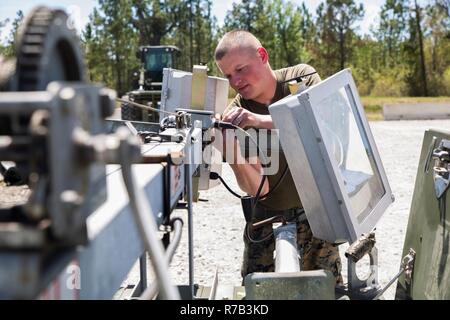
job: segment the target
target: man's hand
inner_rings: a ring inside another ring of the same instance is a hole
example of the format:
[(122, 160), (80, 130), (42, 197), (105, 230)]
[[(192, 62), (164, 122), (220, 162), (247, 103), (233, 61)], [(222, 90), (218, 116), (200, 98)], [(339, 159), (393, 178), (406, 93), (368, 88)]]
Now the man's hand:
[[(225, 161), (229, 163), (235, 174), (239, 187), (249, 195), (256, 195), (261, 180), (262, 168), (258, 158), (252, 159), (246, 159), (241, 153), (241, 149), (238, 138), (237, 140), (234, 130), (226, 129), (216, 129), (215, 134), (216, 138), (215, 143), (222, 144), (222, 155)], [(267, 118), (266, 121), (269, 120), (271, 125), (272, 123), (270, 115), (257, 115), (239, 107), (235, 107), (223, 115), (217, 114), (214, 116), (218, 119), (225, 122), (230, 122), (242, 128), (245, 128), (245, 126), (258, 128), (261, 124), (257, 118)], [(262, 191), (262, 195), (269, 191), (269, 186), (268, 181), (265, 181)], [(228, 154), (227, 150), (232, 152)], [(263, 125), (268, 123), (262, 122)]]
[(255, 127), (257, 128), (259, 123), (257, 115), (243, 108), (237, 107), (236, 107), (232, 109), (228, 113), (224, 115), (222, 121), (231, 123), (242, 128), (251, 127)]
[[(214, 144), (218, 144), (217, 148), (221, 151), (223, 159), (230, 165), (234, 173), (239, 186), (243, 191), (250, 195), (255, 196), (260, 184), (263, 172), (261, 164), (257, 157), (245, 158), (241, 151), (240, 143), (235, 134), (235, 130), (231, 129), (214, 129), (216, 139), (214, 140)], [(269, 185), (266, 179), (262, 189), (262, 194), (266, 194), (269, 190)], [(222, 150), (220, 150), (220, 145), (222, 145)]]
[(229, 122), (244, 129), (252, 127), (255, 128), (261, 128), (272, 129), (273, 125), (272, 120), (270, 115), (262, 115), (253, 113), (243, 108), (239, 107), (233, 107), (230, 111), (223, 115), (221, 120), (225, 122)]

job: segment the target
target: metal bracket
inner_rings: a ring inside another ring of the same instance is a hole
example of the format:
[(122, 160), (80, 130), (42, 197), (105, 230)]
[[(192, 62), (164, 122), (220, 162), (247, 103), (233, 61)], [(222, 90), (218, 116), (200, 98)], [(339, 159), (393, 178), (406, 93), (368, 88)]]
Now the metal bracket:
[[(378, 282), (378, 258), (377, 249), (375, 246), (375, 235), (373, 232), (363, 235), (349, 247), (345, 254), (348, 261), (348, 293), (351, 299), (371, 299), (377, 295), (380, 289)], [(368, 253), (370, 260), (370, 273), (366, 279), (359, 279), (356, 273), (356, 264)]]
[(370, 260), (370, 273), (366, 279), (359, 279), (356, 273), (356, 263), (350, 258), (348, 258), (348, 284), (349, 296), (353, 299), (371, 299), (377, 295), (380, 289), (380, 286), (378, 282), (378, 255), (377, 248), (373, 246), (372, 251), (368, 253)]
[(192, 86), (191, 105), (192, 109), (204, 110), (205, 102), (206, 91), (207, 79), (208, 78), (207, 73), (207, 66), (198, 65), (194, 65), (192, 75)]

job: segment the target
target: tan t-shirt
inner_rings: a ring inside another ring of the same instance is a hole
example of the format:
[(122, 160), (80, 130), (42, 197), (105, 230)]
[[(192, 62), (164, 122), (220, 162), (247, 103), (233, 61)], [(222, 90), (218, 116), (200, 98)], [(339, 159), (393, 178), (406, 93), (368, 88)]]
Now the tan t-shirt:
[[(298, 196), (292, 176), (288, 168), (288, 171), (278, 187), (266, 198), (260, 201), (260, 205), (270, 210), (285, 210), (302, 206), (301, 202)], [(277, 79), (277, 85), (275, 94), (270, 104), (271, 104), (289, 95), (290, 93), (288, 83), (282, 83), (283, 81), (314, 72), (316, 70), (305, 63), (294, 66), (277, 70), (274, 71)], [(267, 105), (256, 102), (252, 100), (247, 100), (238, 94), (223, 113), (227, 113), (232, 107), (242, 107), (254, 113), (259, 114), (266, 115), (270, 114)], [(282, 151), (280, 153), (278, 172), (274, 175), (268, 175), (269, 189), (270, 191), (279, 180), (288, 164)], [(306, 81), (306, 86), (310, 86), (319, 83), (321, 80), (317, 73), (308, 77)]]

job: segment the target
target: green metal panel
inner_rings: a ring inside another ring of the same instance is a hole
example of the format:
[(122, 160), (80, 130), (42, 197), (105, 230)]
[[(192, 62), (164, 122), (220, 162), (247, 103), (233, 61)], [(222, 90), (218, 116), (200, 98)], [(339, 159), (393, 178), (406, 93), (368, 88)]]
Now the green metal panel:
[[(442, 139), (450, 139), (450, 131), (429, 130), (425, 132), (417, 174), (402, 257), (406, 256), (411, 247), (416, 253), (411, 282), (405, 281), (405, 275), (401, 276), (398, 283), (396, 298), (401, 299), (450, 299), (450, 261), (449, 257), (450, 235), (450, 214), (444, 214), (449, 213), (450, 191), (443, 195), (444, 205), (440, 210), (440, 202), (437, 198), (434, 185), (433, 172), (434, 160), (430, 158), (434, 148), (438, 147)], [(398, 155), (404, 157), (409, 155)]]

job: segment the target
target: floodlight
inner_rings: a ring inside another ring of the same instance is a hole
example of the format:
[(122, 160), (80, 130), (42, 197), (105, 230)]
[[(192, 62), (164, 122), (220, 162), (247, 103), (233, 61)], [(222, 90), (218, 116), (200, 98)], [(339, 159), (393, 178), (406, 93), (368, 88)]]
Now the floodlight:
[(279, 135), (281, 144), (296, 186), (297, 191), (303, 205), (314, 236), (332, 242), (354, 242), (363, 234), (372, 231), (386, 209), (394, 200), (380, 157), (360, 100), (357, 89), (349, 69), (345, 69), (323, 81), (301, 92), (287, 97), (268, 107)]

